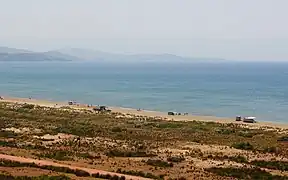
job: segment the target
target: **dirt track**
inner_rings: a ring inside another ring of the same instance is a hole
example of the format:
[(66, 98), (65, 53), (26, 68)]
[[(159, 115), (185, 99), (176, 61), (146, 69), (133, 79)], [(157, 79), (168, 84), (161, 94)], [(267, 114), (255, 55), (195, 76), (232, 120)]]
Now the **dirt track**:
[(100, 170), (88, 168), (73, 166), (64, 164), (56, 163), (46, 160), (36, 160), (36, 159), (20, 157), (7, 155), (3, 154), (0, 154), (0, 159), (10, 160), (13, 161), (27, 163), (34, 163), (41, 166), (48, 165), (60, 167), (66, 167), (72, 169), (77, 169), (85, 171), (91, 174), (99, 173), (100, 174), (107, 174), (121, 176), (125, 176), (126, 179), (131, 180), (149, 180), (151, 179), (139, 177), (127, 175), (111, 172)]

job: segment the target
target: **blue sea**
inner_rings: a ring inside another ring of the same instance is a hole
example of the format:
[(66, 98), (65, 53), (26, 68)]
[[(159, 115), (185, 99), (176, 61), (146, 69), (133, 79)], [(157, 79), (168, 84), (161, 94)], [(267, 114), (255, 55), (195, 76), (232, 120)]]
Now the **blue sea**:
[(60, 101), (73, 100), (84, 103), (137, 108), (142, 108), (147, 110), (188, 112), (198, 115), (204, 115), (224, 117), (235, 117), (236, 115), (249, 116), (256, 116), (258, 120), (284, 122), (288, 123), (288, 63), (257, 63), (231, 62), (221, 63), (159, 64), (155, 63), (145, 64), (141, 63), (127, 64), (103, 64), (87, 62), (0, 62), (0, 95), (6, 96), (27, 97)]

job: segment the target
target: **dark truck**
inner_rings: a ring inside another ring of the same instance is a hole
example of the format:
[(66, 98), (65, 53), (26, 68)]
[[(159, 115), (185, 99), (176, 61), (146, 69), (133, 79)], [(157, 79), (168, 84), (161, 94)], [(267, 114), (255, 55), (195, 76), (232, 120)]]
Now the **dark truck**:
[(95, 111), (100, 112), (111, 112), (110, 108), (109, 110), (108, 107), (104, 106), (98, 106), (92, 109)]

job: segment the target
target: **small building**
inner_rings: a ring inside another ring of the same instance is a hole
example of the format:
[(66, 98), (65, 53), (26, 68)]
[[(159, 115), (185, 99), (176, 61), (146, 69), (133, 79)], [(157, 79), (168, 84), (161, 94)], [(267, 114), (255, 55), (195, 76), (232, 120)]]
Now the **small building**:
[(244, 117), (243, 122), (250, 123), (255, 123), (256, 121), (255, 122), (256, 117)]

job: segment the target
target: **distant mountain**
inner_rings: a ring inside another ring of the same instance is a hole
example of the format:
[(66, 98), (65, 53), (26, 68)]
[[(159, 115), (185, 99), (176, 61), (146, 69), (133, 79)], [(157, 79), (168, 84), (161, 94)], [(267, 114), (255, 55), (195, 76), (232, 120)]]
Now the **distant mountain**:
[(0, 53), (0, 61), (72, 61), (69, 59), (63, 58), (49, 55), (44, 53)]
[(31, 51), (20, 49), (5, 47), (1, 47), (0, 45), (0, 53), (10, 53), (8, 54), (13, 53), (27, 53), (31, 52)]
[(225, 59), (207, 58), (196, 58), (184, 57), (171, 54), (123, 54), (109, 53), (105, 52), (86, 49), (70, 48), (71, 49), (67, 48), (65, 49), (61, 49), (56, 51), (61, 53), (63, 54), (72, 56), (70, 57), (75, 57), (79, 59), (88, 61), (107, 62), (157, 62), (161, 63), (162, 62), (169, 63), (169, 62), (173, 63), (178, 62), (178, 63), (193, 62), (217, 62), (222, 61)]
[(0, 47), (0, 61), (69, 61), (74, 60), (76, 59), (69, 56), (70, 55), (65, 55), (59, 52), (35, 52), (30, 51), (26, 50), (12, 48), (4, 47)]
[(117, 60), (125, 58), (128, 55), (110, 53), (99, 51), (86, 49), (76, 48), (67, 48), (63, 49), (60, 49), (55, 51), (59, 52), (63, 54), (70, 55), (70, 56), (75, 57), (79, 59), (91, 61), (100, 60)]
[(99, 51), (86, 49), (70, 48), (56, 50), (52, 51), (42, 52), (34, 52), (26, 50), (9, 48), (7, 47), (0, 47), (0, 61), (90, 61), (101, 62), (105, 63), (106, 62), (122, 62), (120, 63), (126, 62), (133, 63), (144, 62), (167, 63), (177, 63), (200, 62), (216, 62), (223, 61), (223, 59), (207, 58), (196, 58), (184, 57), (171, 54), (122, 54), (110, 53)]

